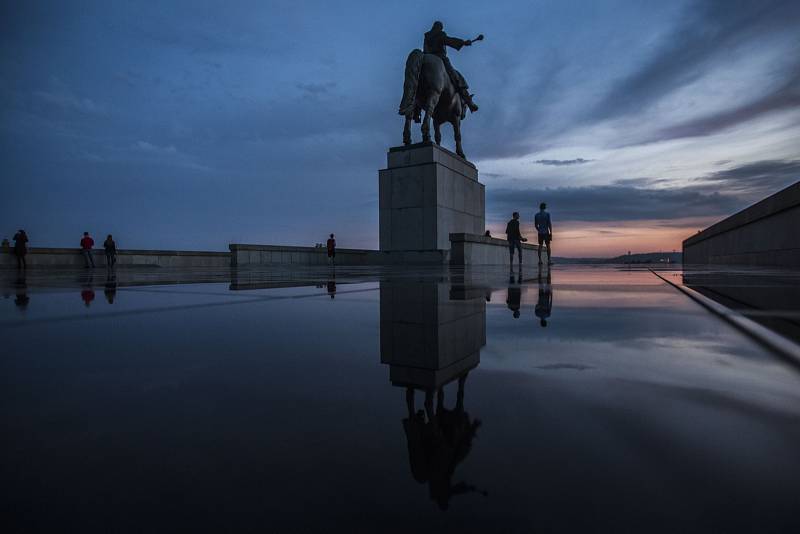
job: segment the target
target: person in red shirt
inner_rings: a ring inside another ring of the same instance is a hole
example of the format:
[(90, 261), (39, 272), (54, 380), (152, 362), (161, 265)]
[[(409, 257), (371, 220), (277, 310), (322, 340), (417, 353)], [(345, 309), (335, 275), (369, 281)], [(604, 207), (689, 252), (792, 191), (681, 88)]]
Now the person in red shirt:
[(90, 236), (88, 232), (84, 232), (83, 237), (80, 242), (81, 250), (85, 260), (85, 267), (87, 268), (91, 267), (94, 268), (95, 266), (92, 255), (92, 248), (94, 244), (94, 240)]
[(333, 233), (330, 233), (330, 237), (327, 241), (327, 253), (328, 259), (330, 264), (335, 264), (335, 253), (336, 243), (335, 238)]

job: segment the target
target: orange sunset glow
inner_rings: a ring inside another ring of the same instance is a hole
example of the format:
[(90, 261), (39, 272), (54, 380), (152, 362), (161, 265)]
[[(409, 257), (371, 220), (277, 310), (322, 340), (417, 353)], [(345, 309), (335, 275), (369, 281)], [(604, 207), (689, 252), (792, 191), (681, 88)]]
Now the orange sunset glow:
[[(559, 224), (554, 220), (554, 231), (553, 246), (554, 256), (565, 257), (613, 257), (625, 254), (629, 251), (633, 253), (680, 251), (683, 240), (700, 230), (717, 221), (718, 217), (679, 219), (669, 221), (658, 220), (586, 222), (570, 221)], [(524, 221), (522, 225), (524, 235), (533, 243), (536, 239), (536, 233), (530, 221)], [(487, 226), (494, 237), (504, 238), (505, 223)]]

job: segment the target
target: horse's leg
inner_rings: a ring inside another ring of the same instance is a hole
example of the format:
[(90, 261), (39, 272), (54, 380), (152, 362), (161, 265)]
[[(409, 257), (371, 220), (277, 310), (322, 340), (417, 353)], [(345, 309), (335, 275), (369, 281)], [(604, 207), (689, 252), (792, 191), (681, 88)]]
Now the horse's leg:
[(441, 93), (439, 92), (431, 91), (426, 100), (425, 111), (422, 126), (423, 142), (431, 142), (430, 131), (430, 125), (431, 117), (438, 104)]
[(423, 142), (430, 142), (431, 139), (430, 134), (430, 115), (426, 109), (423, 119), (421, 129), (422, 132)]
[(405, 120), (403, 134), (403, 145), (411, 145), (411, 125), (412, 115), (406, 115)]
[(435, 142), (437, 145), (441, 145), (441, 134), (440, 123), (438, 120), (434, 119), (433, 123), (434, 127), (434, 138)]
[(452, 123), (454, 132), (454, 136), (456, 147), (456, 153), (462, 158), (466, 159), (465, 155), (463, 151), (461, 140), (460, 120), (460, 116), (456, 115)]

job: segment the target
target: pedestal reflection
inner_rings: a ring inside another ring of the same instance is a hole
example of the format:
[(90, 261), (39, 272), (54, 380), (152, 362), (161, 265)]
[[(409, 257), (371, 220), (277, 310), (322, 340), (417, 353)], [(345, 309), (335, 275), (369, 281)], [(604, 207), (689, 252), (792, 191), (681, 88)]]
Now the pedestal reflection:
[[(480, 350), (485, 344), (485, 290), (446, 282), (380, 282), (380, 322), (381, 362), (389, 366), (389, 375), (392, 385), (406, 389), (407, 416), (401, 420), (408, 444), (409, 463), (412, 475), (417, 482), (428, 485), (431, 498), (443, 509), (448, 508), (450, 499), (457, 495), (481, 490), (465, 481), (454, 482), (455, 469), (469, 454), (481, 421), (466, 412), (464, 399), (468, 374), (480, 363)], [(446, 407), (446, 386), (452, 383), (456, 385), (455, 404), (450, 408)], [(418, 390), (423, 406), (417, 407)]]

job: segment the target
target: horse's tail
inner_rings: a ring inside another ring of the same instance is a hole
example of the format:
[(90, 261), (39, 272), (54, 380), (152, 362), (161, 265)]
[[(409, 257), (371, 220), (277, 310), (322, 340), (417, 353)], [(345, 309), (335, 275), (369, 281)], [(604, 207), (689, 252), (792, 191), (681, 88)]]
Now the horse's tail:
[(423, 60), (423, 52), (418, 49), (413, 49), (409, 55), (406, 62), (403, 96), (399, 108), (399, 114), (409, 117), (413, 114), (416, 103), (416, 94), (419, 83)]

